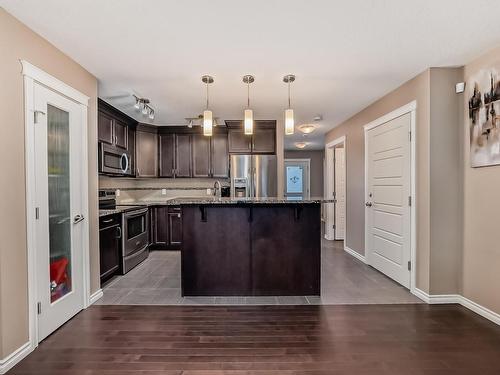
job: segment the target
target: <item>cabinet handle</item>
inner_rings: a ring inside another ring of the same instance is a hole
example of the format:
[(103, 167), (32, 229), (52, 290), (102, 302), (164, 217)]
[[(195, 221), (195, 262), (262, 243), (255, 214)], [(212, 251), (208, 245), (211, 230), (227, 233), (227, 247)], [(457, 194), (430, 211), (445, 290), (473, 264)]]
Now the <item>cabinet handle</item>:
[(106, 220), (101, 221), (104, 223), (110, 223), (115, 219), (108, 219)]
[(119, 239), (122, 237), (122, 232), (121, 227), (117, 227), (116, 230), (117, 228), (118, 233), (116, 238)]
[(178, 216), (176, 217), (181, 218), (181, 214), (180, 213), (176, 215)]

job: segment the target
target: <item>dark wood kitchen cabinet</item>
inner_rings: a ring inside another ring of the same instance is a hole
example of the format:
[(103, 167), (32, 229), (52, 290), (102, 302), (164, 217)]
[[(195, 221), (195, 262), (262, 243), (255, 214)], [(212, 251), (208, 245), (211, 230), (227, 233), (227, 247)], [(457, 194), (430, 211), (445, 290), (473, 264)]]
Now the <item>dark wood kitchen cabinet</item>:
[(159, 134), (159, 177), (175, 177), (175, 134)]
[(276, 154), (276, 121), (272, 121), (256, 120), (254, 126), (254, 131), (253, 135), (245, 135), (244, 133), (242, 121), (225, 121), (228, 128), (229, 153), (244, 154)]
[(129, 142), (129, 131), (128, 133), (129, 126), (133, 126), (137, 123), (135, 121), (100, 99), (98, 101), (98, 141), (111, 145), (124, 150), (128, 150)]
[(191, 144), (192, 136), (189, 134), (176, 134), (175, 141), (175, 177), (192, 177), (192, 162), (191, 164), (192, 156)]
[(121, 219), (120, 215), (110, 215), (99, 218), (99, 243), (100, 265), (100, 279), (102, 283), (110, 279), (113, 275), (117, 274), (120, 269), (121, 239)]
[(211, 142), (210, 137), (205, 136), (202, 134), (192, 134), (192, 166), (193, 164), (192, 173), (193, 171), (192, 177), (211, 177), (211, 163), (210, 159), (211, 147)]
[(137, 127), (136, 135), (135, 150), (136, 157), (135, 158), (135, 167), (136, 177), (147, 177), (152, 178), (158, 176), (158, 139), (157, 130), (153, 127), (147, 126), (142, 124)]
[(215, 133), (211, 138), (211, 177), (218, 178), (229, 178), (229, 161), (228, 140), (228, 136), (226, 132), (221, 133)]
[(179, 250), (182, 243), (182, 215), (180, 206), (156, 206), (149, 209), (152, 210), (151, 223), (150, 227), (152, 232), (151, 249), (156, 250)]

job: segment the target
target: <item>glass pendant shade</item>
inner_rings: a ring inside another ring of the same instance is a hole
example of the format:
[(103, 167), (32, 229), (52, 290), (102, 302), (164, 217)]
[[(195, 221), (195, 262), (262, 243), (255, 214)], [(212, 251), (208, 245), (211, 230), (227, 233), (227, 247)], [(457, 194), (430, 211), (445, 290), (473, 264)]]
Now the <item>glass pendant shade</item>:
[(206, 109), (203, 113), (203, 134), (206, 136), (212, 136), (213, 132), (213, 122), (212, 111)]
[(147, 115), (148, 113), (148, 107), (145, 105), (143, 105), (142, 109), (142, 113), (143, 115)]
[(244, 133), (247, 135), (252, 135), (253, 133), (253, 111), (250, 109), (245, 109), (244, 112)]
[(285, 134), (288, 135), (293, 135), (294, 133), (294, 116), (293, 109), (290, 108), (285, 110)]

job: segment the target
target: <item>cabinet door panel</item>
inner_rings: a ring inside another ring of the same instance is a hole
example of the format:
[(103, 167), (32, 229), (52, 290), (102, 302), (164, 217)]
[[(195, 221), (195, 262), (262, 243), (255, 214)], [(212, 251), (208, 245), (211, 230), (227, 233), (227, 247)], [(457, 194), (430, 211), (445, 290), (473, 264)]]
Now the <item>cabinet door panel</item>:
[(120, 239), (119, 226), (113, 226), (99, 231), (100, 268), (100, 272), (101, 282), (106, 281), (118, 271), (120, 266)]
[(128, 126), (124, 123), (119, 120), (114, 119), (114, 125), (115, 145), (120, 148), (125, 149), (127, 149), (128, 143)]
[[(251, 226), (252, 250), (252, 274), (253, 294), (258, 295), (318, 295), (320, 291), (320, 254), (321, 250), (320, 205), (298, 205), (253, 207), (253, 218)], [(280, 235), (275, 232), (278, 227)]]
[(105, 112), (99, 111), (98, 114), (98, 141), (106, 143), (111, 145), (114, 143), (113, 140), (114, 135), (113, 132), (113, 118)]
[(276, 133), (275, 129), (256, 129), (256, 130), (253, 136), (253, 153), (275, 153), (275, 142)]
[(185, 134), (176, 134), (176, 168), (175, 166), (176, 173), (176, 177), (192, 177), (191, 164), (191, 135)]
[(159, 155), (159, 171), (160, 177), (174, 177), (175, 159), (175, 138), (174, 134), (165, 134), (160, 136), (159, 148), (160, 146)]
[(210, 150), (211, 137), (208, 137), (201, 134), (194, 134), (192, 137), (192, 151), (193, 177), (208, 177), (211, 175)]
[(153, 133), (141, 131), (136, 131), (136, 177), (157, 177), (157, 169), (158, 171), (157, 162), (157, 135)]
[(243, 129), (230, 129), (228, 134), (229, 144), (229, 153), (250, 153), (252, 150), (252, 135), (245, 135)]
[(168, 246), (169, 236), (168, 232), (169, 226), (168, 207), (164, 206), (162, 207), (160, 206), (155, 208), (155, 213), (154, 217), (155, 221), (154, 228), (154, 241), (155, 245), (161, 245), (165, 247)]
[(180, 248), (182, 241), (182, 225), (181, 214), (180, 210), (178, 211), (169, 211), (169, 247), (174, 248)]
[(228, 138), (227, 134), (215, 134), (212, 136), (211, 159), (211, 168), (212, 176), (216, 178), (225, 178), (229, 177), (229, 165), (228, 142)]

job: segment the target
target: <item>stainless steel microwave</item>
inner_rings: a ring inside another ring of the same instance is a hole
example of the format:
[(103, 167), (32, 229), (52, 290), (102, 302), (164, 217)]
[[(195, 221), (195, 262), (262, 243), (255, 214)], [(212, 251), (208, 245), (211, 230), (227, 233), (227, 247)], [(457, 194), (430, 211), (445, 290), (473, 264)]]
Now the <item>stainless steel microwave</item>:
[(115, 147), (99, 142), (98, 149), (99, 147), (99, 173), (103, 174), (114, 175), (128, 176), (132, 175), (132, 166), (131, 164), (132, 160), (129, 152), (125, 150), (121, 150)]

